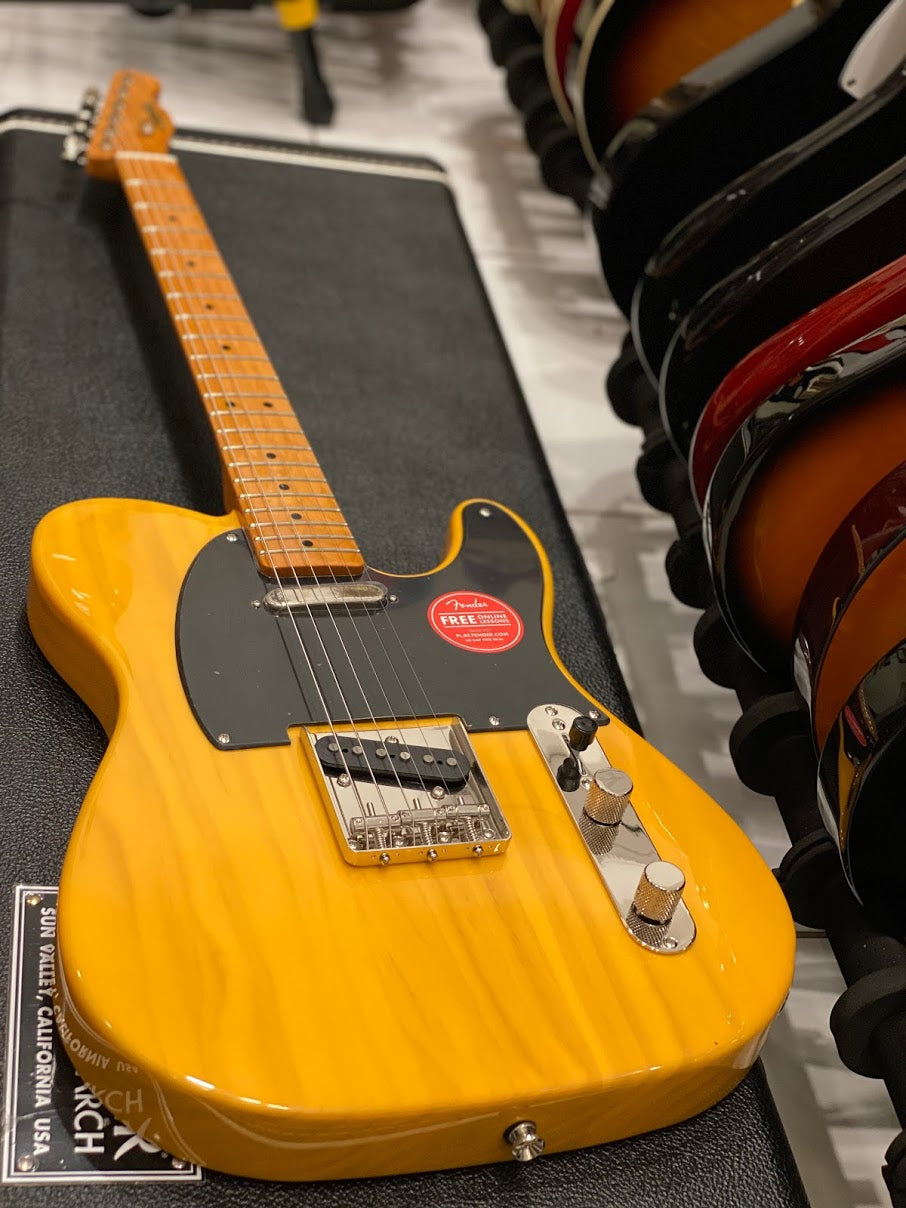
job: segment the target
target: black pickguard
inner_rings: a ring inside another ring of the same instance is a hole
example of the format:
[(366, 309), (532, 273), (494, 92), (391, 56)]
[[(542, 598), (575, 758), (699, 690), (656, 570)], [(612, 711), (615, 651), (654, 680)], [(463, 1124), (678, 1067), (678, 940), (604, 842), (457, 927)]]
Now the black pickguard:
[[(385, 584), (396, 599), (377, 612), (312, 614), (296, 611), (292, 618), (276, 616), (255, 605), (275, 583), (260, 576), (242, 532), (217, 537), (198, 554), (183, 584), (177, 615), (176, 640), (183, 685), (200, 725), (215, 745), (219, 735), (228, 734), (230, 749), (288, 742), (288, 727), (330, 721), (337, 724), (374, 719), (456, 715), (472, 730), (525, 728), (528, 710), (541, 702), (557, 702), (584, 710), (590, 704), (561, 673), (550, 654), (542, 632), (543, 574), (537, 552), (523, 528), (498, 506), (476, 502), (463, 509), (463, 542), (456, 559), (436, 572), (406, 579), (368, 570), (366, 577)], [(438, 635), (428, 622), (428, 608), (439, 595), (457, 591), (495, 596), (520, 615), (525, 628), (519, 644), (498, 654), (459, 649)]]

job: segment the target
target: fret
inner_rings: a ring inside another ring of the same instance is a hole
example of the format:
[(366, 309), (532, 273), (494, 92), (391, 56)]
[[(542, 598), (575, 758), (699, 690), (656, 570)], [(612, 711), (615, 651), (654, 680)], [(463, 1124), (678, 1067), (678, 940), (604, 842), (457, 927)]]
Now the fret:
[[(285, 521), (263, 521), (251, 523), (248, 527), (251, 529), (260, 529), (266, 527), (275, 527), (277, 528), (289, 526), (293, 532), (298, 531), (298, 526), (294, 525), (292, 521), (287, 520)], [(345, 521), (314, 521), (308, 523), (312, 523), (317, 527), (335, 527), (346, 528)]]
[[(306, 440), (304, 433), (296, 429), (276, 429), (265, 426), (243, 428), (239, 427), (222, 427), (218, 426), (217, 431), (222, 434), (245, 434), (249, 433), (276, 436), (291, 436), (295, 439)], [(306, 442), (306, 448), (299, 451), (311, 451)], [(281, 418), (291, 418), (287, 416)]]
[[(355, 554), (359, 552), (357, 547), (354, 543), (352, 548), (335, 546), (309, 545), (286, 546), (282, 545), (275, 549), (261, 544), (256, 552), (272, 555), (292, 553), (303, 553), (310, 556), (315, 554), (330, 553)], [(256, 543), (262, 539), (255, 538)], [(350, 536), (349, 540), (355, 542)]]
[(241, 300), (236, 293), (197, 293), (177, 291), (166, 291), (164, 296), (168, 298), (213, 298), (234, 300), (241, 305)]
[(232, 281), (232, 277), (228, 274), (212, 273), (205, 272), (196, 274), (194, 273), (187, 273), (177, 270), (161, 270), (155, 269), (156, 273), (159, 278), (167, 278), (176, 276), (188, 278), (202, 276), (208, 279), (212, 279)]
[(148, 186), (152, 185), (161, 186), (177, 187), (187, 189), (189, 187), (186, 181), (172, 180), (156, 180), (149, 178), (125, 178), (122, 183), (125, 187)]
[(279, 378), (275, 376), (254, 374), (234, 374), (226, 371), (222, 373), (201, 373), (195, 375), (196, 380), (212, 379), (220, 381), (225, 375), (236, 380), (250, 380), (279, 381)]
[(167, 162), (175, 164), (177, 160), (175, 156), (167, 153), (136, 150), (131, 151), (117, 150), (114, 154), (116, 159), (133, 160)]
[(180, 313), (170, 316), (176, 321), (201, 320), (214, 320), (231, 319), (246, 322), (253, 326), (251, 319), (240, 314), (220, 314), (210, 312), (206, 313)]
[(238, 360), (243, 362), (250, 361), (270, 363), (270, 358), (263, 356), (250, 356), (242, 354), (231, 357), (216, 353), (200, 353), (196, 354), (191, 354), (186, 358), (191, 361), (205, 359), (214, 360), (218, 359), (223, 360)]
[(210, 236), (208, 229), (202, 227), (186, 228), (175, 225), (165, 224), (163, 225), (139, 224), (139, 229), (144, 233), (158, 233), (162, 231), (171, 231), (183, 234), (201, 234)]
[(190, 334), (179, 333), (182, 340), (192, 340), (209, 339), (213, 340), (224, 339), (231, 339), (245, 342), (262, 343), (256, 337), (234, 333), (227, 332), (225, 333), (200, 333)]
[(176, 210), (198, 212), (198, 207), (194, 205), (174, 204), (164, 201), (141, 200), (132, 203), (133, 210), (142, 210), (150, 208), (164, 208), (168, 210)]
[(279, 401), (288, 402), (286, 396), (278, 391), (260, 392), (231, 391), (223, 392), (218, 392), (202, 390), (200, 392), (203, 397), (217, 398), (236, 397), (257, 398), (272, 399)]
[[(268, 506), (271, 512), (279, 510), (294, 511), (302, 511), (309, 510), (342, 512), (340, 508), (336, 506), (325, 508), (312, 509), (295, 505), (275, 506)], [(295, 498), (333, 499), (332, 493), (328, 492), (293, 492)], [(253, 492), (239, 494), (239, 499), (264, 498), (276, 498), (272, 492)], [(241, 485), (242, 479), (236, 479), (235, 483)], [(253, 510), (255, 505), (251, 505)]]
[(220, 253), (215, 250), (194, 248), (158, 247), (152, 247), (147, 249), (150, 255), (185, 255), (183, 254), (214, 256), (220, 259)]

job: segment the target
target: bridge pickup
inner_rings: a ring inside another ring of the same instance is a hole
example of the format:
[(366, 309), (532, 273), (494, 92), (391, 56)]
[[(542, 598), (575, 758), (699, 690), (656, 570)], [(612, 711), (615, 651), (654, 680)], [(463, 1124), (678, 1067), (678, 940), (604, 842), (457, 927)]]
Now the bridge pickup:
[(329, 773), (347, 773), (357, 779), (429, 789), (435, 786), (454, 791), (466, 784), (472, 770), (469, 758), (448, 748), (420, 746), (388, 740), (383, 742), (342, 733), (320, 737), (315, 744), (315, 751), (323, 769)]
[(264, 597), (265, 608), (278, 616), (298, 611), (371, 611), (380, 609), (385, 604), (388, 593), (386, 586), (376, 582), (359, 582), (322, 583), (314, 585), (285, 585), (268, 591)]

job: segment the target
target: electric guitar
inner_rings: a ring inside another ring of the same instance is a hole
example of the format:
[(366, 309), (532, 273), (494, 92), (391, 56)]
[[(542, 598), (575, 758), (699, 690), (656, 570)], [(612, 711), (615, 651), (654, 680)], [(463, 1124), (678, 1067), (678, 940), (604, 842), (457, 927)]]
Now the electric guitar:
[(42, 651), (103, 722), (110, 742), (72, 833), (59, 888), (55, 1017), (68, 1054), (94, 1093), (133, 1130), (175, 1155), (234, 1174), (284, 1180), (359, 1177), (533, 1157), (661, 1127), (700, 1112), (730, 1090), (750, 1067), (791, 982), (794, 941), (790, 917), (772, 874), (737, 826), (687, 777), (581, 689), (552, 647), (552, 575), (543, 549), (527, 525), (500, 503), (472, 499), (455, 510), (445, 559), (425, 575), (392, 576), (368, 568), (175, 158), (168, 150), (172, 129), (151, 76), (119, 71), (101, 108), (91, 100), (67, 153), (124, 191), (195, 381), (223, 467), (226, 513), (217, 517), (136, 499), (70, 502), (44, 517), (34, 535), (27, 617)]
[(796, 620), (809, 578), (832, 535), (861, 498), (906, 458), (906, 426), (902, 420), (906, 383), (906, 315), (807, 368), (751, 412), (727, 444), (710, 481), (704, 512), (705, 543), (720, 611), (742, 646), (762, 667), (788, 674), (796, 632)]
[(604, 275), (616, 304), (629, 317), (633, 290), (651, 254), (682, 219), (731, 180), (825, 122), (853, 102), (838, 82), (841, 72), (859, 39), (890, 0), (805, 0), (732, 49), (701, 65), (634, 115), (597, 151), (601, 165), (589, 194), (592, 221)]
[(807, 371), (809, 365), (832, 356), (835, 352), (906, 314), (906, 254), (820, 304), (758, 345), (727, 374), (711, 397), (696, 424), (689, 455), (690, 478), (696, 500), (703, 508), (711, 478), (719, 459), (732, 437), (764, 400)]
[(866, 907), (898, 936), (906, 931), (906, 899), (897, 863), (904, 826), (893, 786), (900, 778), (906, 731), (906, 634), (902, 607), (906, 585), (906, 460), (877, 483), (854, 507), (828, 541), (808, 580), (797, 618), (794, 669), (797, 686), (811, 714), (813, 734), (820, 759), (821, 800), (829, 829), (838, 843), (849, 880)]
[(640, 360), (655, 384), (673, 331), (708, 289), (795, 227), (841, 199), (890, 166), (902, 153), (902, 131), (906, 115), (906, 60), (886, 82), (819, 127), (729, 183), (690, 214), (665, 239), (646, 266), (633, 295), (631, 318), (634, 344)]

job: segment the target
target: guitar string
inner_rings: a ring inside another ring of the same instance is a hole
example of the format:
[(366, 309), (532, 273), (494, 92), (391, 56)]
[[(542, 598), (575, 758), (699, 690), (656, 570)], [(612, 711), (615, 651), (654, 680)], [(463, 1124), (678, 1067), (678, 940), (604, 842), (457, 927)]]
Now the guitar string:
[[(431, 747), (424, 726), (420, 720), (423, 710), (416, 710), (415, 705), (384, 639), (374, 615), (366, 610), (365, 614), (390, 670), (409, 709), (412, 720), (416, 723), (411, 729), (417, 732), (426, 748)], [(426, 710), (436, 726), (440, 730), (440, 721), (421, 678), (417, 673), (393, 620), (392, 612), (387, 611), (383, 614), (411, 673), (412, 678), (425, 702)], [(350, 623), (350, 627), (360, 644), (385, 703), (388, 717), (395, 722), (402, 722), (395, 717), (384, 683), (378, 672), (361, 632), (360, 626), (354, 623), (348, 601), (343, 599), (342, 603)], [(366, 566), (362, 578), (364, 582), (377, 582), (371, 575), (371, 568)], [(423, 791), (430, 796), (424, 777), (418, 767), (418, 780)], [(338, 584), (337, 576), (331, 567), (330, 572), (334, 585)], [(254, 323), (247, 316), (244, 320), (254, 329)], [(351, 658), (347, 655), (354, 675), (356, 674)], [(236, 300), (245, 308), (237, 291)], [(211, 235), (211, 240), (216, 250), (216, 242)], [(196, 209), (203, 219), (203, 215), (196, 204)], [(226, 373), (226, 377), (235, 377)]]
[[(375, 717), (368, 698), (363, 687), (357, 670), (334, 617), (331, 612), (329, 615), (335, 631), (363, 700), (370, 713), (372, 722), (382, 744), (386, 746), (386, 737), (382, 730), (386, 728), (379, 725)], [(384, 684), (378, 673), (373, 660), (359, 628), (353, 621), (352, 614), (348, 601), (343, 601), (346, 614), (350, 622), (351, 630), (357, 637), (367, 660), (371, 668), (374, 679), (380, 690), (387, 708), (388, 715), (393, 722), (399, 721), (394, 715)], [(418, 719), (413, 703), (384, 642), (373, 615), (367, 613), (373, 631), (384, 653), (388, 663), (400, 687), (413, 716), (413, 720), (417, 721)], [(340, 686), (335, 670), (329, 660), (318, 623), (313, 614), (311, 608), (307, 607), (308, 612), (320, 644), (330, 667), (339, 693), (344, 700), (353, 730), (357, 734), (355, 724), (352, 720), (351, 711)], [(373, 771), (372, 772), (372, 780), (380, 797), (383, 810), (388, 817), (388, 838), (392, 844), (392, 825), (390, 821), (390, 812), (387, 808), (382, 790)], [(274, 517), (269, 502), (268, 511), (271, 516), (271, 526), (275, 528), (277, 537), (285, 556), (287, 552), (280, 529), (281, 525)], [(431, 707), (427, 694), (421, 681), (414, 671), (409, 660), (409, 664), (418, 685), (434, 717), (435, 721), (439, 720)], [(398, 768), (395, 764), (391, 763), (390, 766), (397, 784), (405, 801), (405, 792), (403, 788)], [(317, 583), (323, 581), (315, 574), (310, 556), (306, 553), (303, 553), (313, 580)], [(423, 791), (428, 792), (421, 769), (417, 765), (411, 770), (416, 772), (418, 781), (421, 785)], [(232, 373), (222, 374), (212, 365), (216, 371), (213, 379), (220, 385), (226, 387), (221, 377), (235, 377)], [(213, 238), (205, 227), (202, 232), (207, 234), (214, 246), (212, 250), (219, 260), (224, 268), (226, 267), (222, 260)], [(236, 431), (240, 438), (242, 446), (248, 456), (249, 450), (244, 434), (240, 428), (236, 425)], [(247, 315), (235, 315), (236, 320), (246, 323), (254, 330), (254, 324)], [(244, 405), (238, 409), (234, 407), (234, 415), (237, 412), (247, 418), (252, 418)], [(168, 257), (170, 252), (186, 260), (186, 258), (181, 249), (173, 248), (166, 250)], [(427, 740), (423, 726), (419, 724), (416, 728), (421, 731), (422, 739), (426, 748), (431, 745)], [(388, 618), (401, 649), (406, 653), (392, 622), (392, 618)], [(216, 339), (216, 335), (207, 336), (205, 332), (198, 331), (203, 338), (213, 341)], [(331, 567), (330, 572), (334, 585), (338, 584), (337, 576)], [(215, 425), (220, 431), (221, 438), (227, 435), (223, 430), (224, 424)], [(273, 560), (268, 551), (268, 559), (276, 577)], [(366, 849), (370, 847), (367, 828), (365, 832), (366, 844)], [(300, 644), (305, 645), (296, 625), (295, 626)], [(297, 585), (300, 586), (297, 573), (293, 572)], [(241, 304), (241, 299), (237, 291), (235, 300)], [(256, 471), (254, 477), (258, 480), (258, 484), (262, 485)], [(264, 538), (265, 548), (271, 539)], [(195, 208), (200, 217), (202, 215), (196, 204)], [(186, 188), (191, 196), (191, 191), (186, 181)], [(201, 316), (198, 322), (203, 322), (206, 316)], [(221, 397), (226, 397), (227, 392), (225, 388)], [(179, 231), (182, 227), (173, 227), (174, 231)], [(163, 203), (158, 203), (162, 209), (166, 207)], [(264, 498), (268, 499), (267, 493), (262, 492)], [(204, 274), (195, 273), (194, 276), (203, 276)], [(300, 549), (305, 550), (305, 545), (300, 545)], [(215, 358), (211, 355), (210, 359), (213, 363)], [(153, 179), (145, 175), (146, 180)], [(249, 455), (249, 464), (253, 464)], [(256, 334), (254, 338), (260, 343)], [(241, 354), (236, 358), (241, 360)], [(221, 356), (216, 359), (225, 359)], [(232, 404), (235, 400), (229, 400)], [(338, 737), (335, 740), (339, 743)], [(275, 398), (280, 397), (275, 394)], [(344, 761), (344, 766), (348, 766)], [(133, 163), (142, 161), (133, 161)]]
[[(319, 699), (332, 737), (338, 748), (337, 753), (347, 773), (350, 777), (351, 785), (363, 818), (369, 816), (361, 795), (357, 778), (353, 776), (343, 751), (342, 742), (334, 724), (332, 712), (328, 706), (326, 698), (313, 663), (306, 646), (293, 611), (290, 607), (287, 613)], [(358, 731), (353, 720), (350, 706), (340, 684), (317, 625), (310, 605), (306, 604), (306, 611), (318, 638), (325, 661), (332, 674), (341, 703), (346, 712), (355, 742), (359, 741)], [(142, 164), (149, 161), (140, 156), (132, 158), (130, 170), (142, 185), (154, 182), (154, 178), (145, 174)], [(279, 527), (276, 522), (268, 492), (262, 491), (261, 493), (266, 502), (267, 510), (271, 517), (274, 527), (278, 529), (278, 540), (285, 558), (289, 562), (287, 546), (279, 534)], [(174, 275), (170, 279), (183, 283), (187, 276), (169, 263), (169, 253), (164, 253), (167, 258), (169, 271)], [(275, 580), (279, 585), (282, 581), (276, 570), (276, 565), (273, 557), (269, 550), (265, 548), (266, 559), (269, 563)], [(389, 815), (382, 791), (372, 770), (371, 777), (384, 812)], [(244, 434), (236, 430), (250, 465), (249, 449)], [(222, 430), (223, 424), (214, 423), (215, 431), (225, 443), (232, 443), (226, 440), (226, 434)], [(253, 470), (253, 478), (257, 486), (264, 485), (256, 470)], [(293, 572), (295, 583), (301, 594), (301, 583), (294, 569)], [(129, 155), (127, 151), (118, 151), (117, 158), (129, 159)], [(243, 412), (248, 419), (253, 418), (243, 406), (233, 410)], [(225, 390), (222, 394), (223, 402), (231, 402)], [(368, 832), (366, 827), (365, 831), (366, 843), (366, 850), (368, 850)], [(187, 191), (192, 195), (187, 182), (172, 182), (183, 183)], [(254, 552), (250, 543), (248, 543), (249, 550), (254, 556)], [(349, 832), (348, 819), (343, 818)], [(205, 274), (190, 274), (189, 276), (202, 276)], [(218, 384), (225, 386), (217, 377)], [(153, 266), (157, 271), (157, 265), (152, 261)], [(225, 263), (221, 260), (222, 267), (226, 268)], [(317, 584), (317, 577), (313, 576)]]

